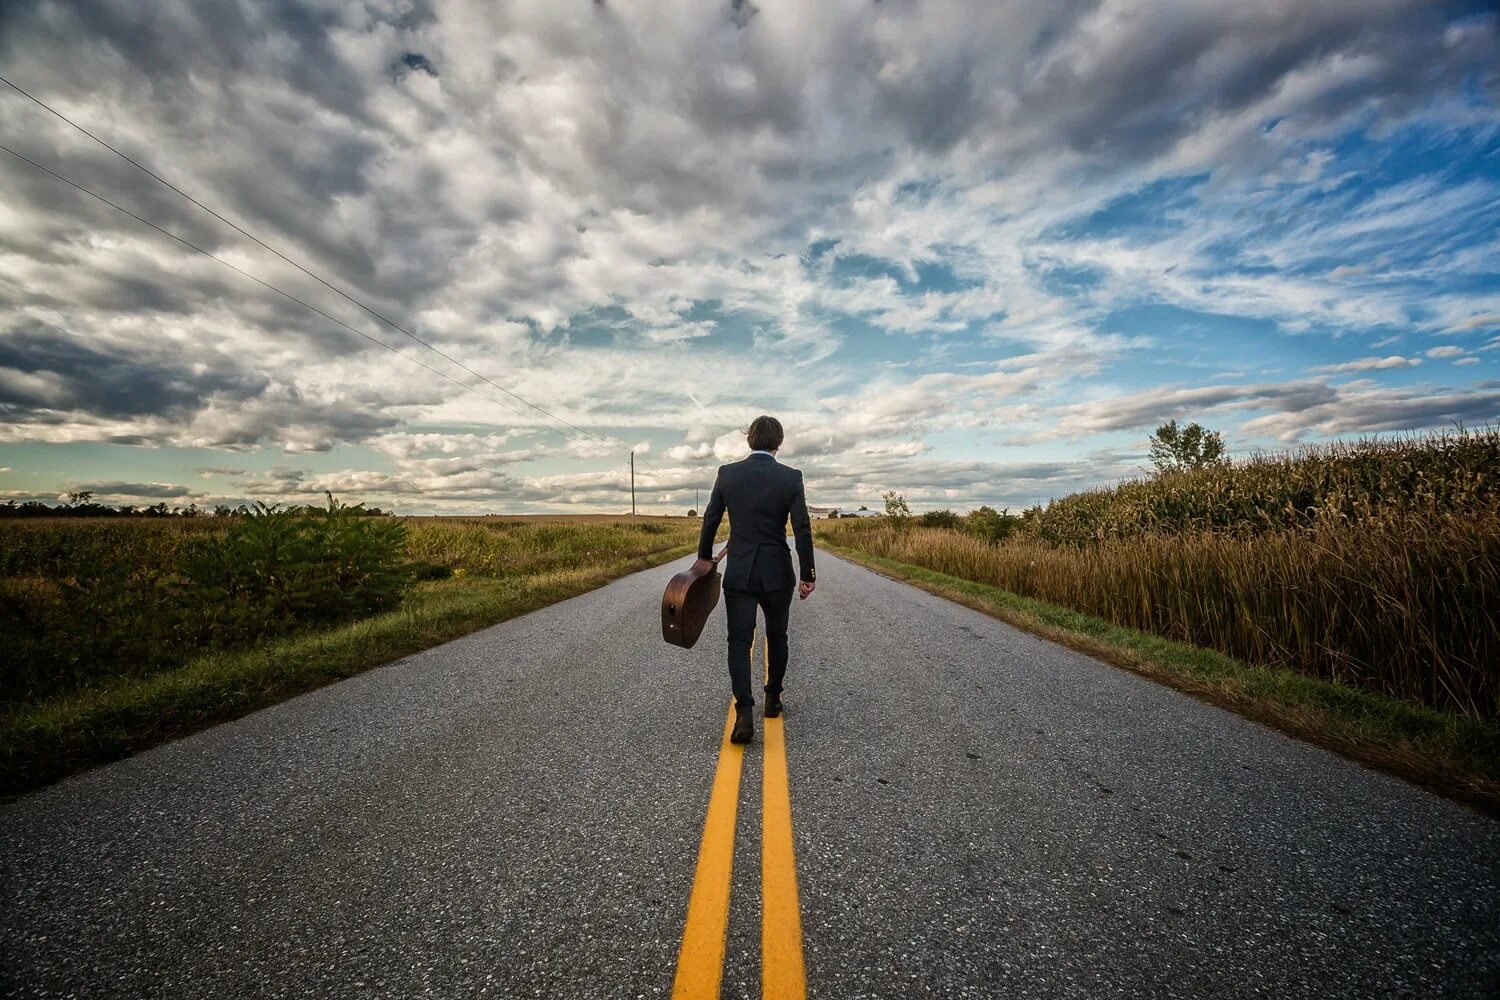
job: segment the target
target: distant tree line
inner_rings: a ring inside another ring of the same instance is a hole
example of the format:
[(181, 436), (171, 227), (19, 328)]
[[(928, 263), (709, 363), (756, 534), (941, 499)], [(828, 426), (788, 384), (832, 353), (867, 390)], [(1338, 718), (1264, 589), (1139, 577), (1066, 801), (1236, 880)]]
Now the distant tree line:
[[(87, 518), (153, 518), (242, 517), (254, 513), (255, 507), (245, 503), (234, 506), (220, 504), (208, 509), (191, 502), (188, 506), (170, 506), (163, 501), (147, 506), (124, 504), (113, 506), (96, 502), (89, 490), (66, 493), (67, 504), (50, 504), (33, 500), (21, 502), (11, 499), (0, 505), (0, 518), (72, 517)], [(375, 507), (350, 507), (350, 511), (357, 516), (387, 516), (394, 513)]]
[[(1008, 508), (1002, 511), (984, 505), (963, 516), (951, 510), (933, 510), (914, 516), (904, 495), (892, 489), (882, 495), (887, 522), (901, 529), (914, 522), (923, 527), (957, 530), (991, 541), (1000, 541), (1011, 536), (1022, 524), (1043, 514), (1043, 508), (1038, 504), (1020, 514), (1011, 514)], [(1162, 424), (1149, 438), (1151, 460), (1158, 476), (1222, 466), (1227, 463), (1222, 435), (1193, 422), (1180, 427), (1175, 419)], [(829, 516), (835, 518), (839, 516), (836, 512)]]

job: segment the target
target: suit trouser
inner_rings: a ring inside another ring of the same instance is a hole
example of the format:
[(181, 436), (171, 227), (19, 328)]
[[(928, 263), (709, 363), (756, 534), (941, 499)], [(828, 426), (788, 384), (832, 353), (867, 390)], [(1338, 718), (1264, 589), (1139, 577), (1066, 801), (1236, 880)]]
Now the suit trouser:
[(737, 705), (753, 705), (750, 654), (755, 629), (757, 605), (764, 611), (769, 663), (769, 673), (765, 687), (766, 693), (780, 695), (788, 660), (787, 632), (790, 608), (794, 587), (767, 591), (745, 591), (728, 589), (724, 591), (728, 624), (728, 665), (733, 693)]

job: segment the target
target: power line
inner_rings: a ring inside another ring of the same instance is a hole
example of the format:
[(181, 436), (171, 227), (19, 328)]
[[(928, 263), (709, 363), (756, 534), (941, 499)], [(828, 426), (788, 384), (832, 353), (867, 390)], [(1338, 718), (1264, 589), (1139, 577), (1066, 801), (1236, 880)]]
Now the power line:
[(0, 75), (0, 82), (95, 141), (196, 206), (230, 227), (256, 244), (325, 286), (370, 315), (507, 395), (586, 436), (617, 447), (614, 442), (575, 425), (469, 367), (308, 268), (265, 242), (236, 223), (179, 188), (146, 166), (4, 77)]
[[(268, 282), (178, 235), (146, 219), (18, 152), (1, 144), (0, 149), (144, 225), (213, 260), (339, 326), (398, 356), (442, 377), (469, 391), (524, 418), (529, 414), (487, 394), (441, 370), (433, 367), (358, 329), (304, 300)], [(543, 429), (552, 431), (569, 440), (573, 437), (554, 427), (543, 425)]]

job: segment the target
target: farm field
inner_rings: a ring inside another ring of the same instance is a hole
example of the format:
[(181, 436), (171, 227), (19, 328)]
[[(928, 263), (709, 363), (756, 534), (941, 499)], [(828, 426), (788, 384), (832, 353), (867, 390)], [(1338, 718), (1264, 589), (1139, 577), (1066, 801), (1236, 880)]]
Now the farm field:
[(694, 519), (674, 515), (666, 516), (622, 513), (618, 514), (500, 514), (478, 515), (414, 515), (403, 518), (410, 523), (439, 523), (444, 524), (465, 523), (488, 524), (502, 523), (525, 524), (617, 524), (627, 522), (636, 524), (653, 523), (672, 525), (680, 525)]
[(1157, 670), (1158, 675), (1307, 736), (1444, 785), (1482, 783), (1493, 792), (1500, 770), (1500, 432), (1485, 430), (1348, 444), (1164, 475), (1066, 497), (1018, 515), (930, 513), (916, 517), (817, 522), (821, 543), (886, 569), (908, 568), (939, 593), (1019, 607), (1016, 600), (1087, 616), (1099, 625), (1218, 654), (1218, 660)]
[(13, 793), (246, 711), (601, 585), (617, 576), (677, 557), (696, 543), (698, 522), (687, 518), (569, 517), (413, 518), (371, 517), (333, 502), (330, 507), (232, 517), (0, 520), (0, 630), (7, 634), (8, 665), (0, 677), (0, 793)]

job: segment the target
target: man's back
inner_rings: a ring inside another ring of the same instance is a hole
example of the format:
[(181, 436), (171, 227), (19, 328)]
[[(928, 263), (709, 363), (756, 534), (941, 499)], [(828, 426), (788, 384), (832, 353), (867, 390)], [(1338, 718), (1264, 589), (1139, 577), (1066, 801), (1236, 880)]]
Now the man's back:
[(726, 588), (741, 590), (773, 590), (795, 587), (797, 580), (786, 541), (786, 528), (789, 517), (792, 523), (804, 582), (815, 580), (811, 527), (806, 508), (802, 474), (796, 469), (780, 464), (772, 455), (756, 452), (744, 460), (721, 467), (705, 514), (700, 538), (699, 557), (711, 558), (714, 533), (727, 509), (731, 526), (728, 563), (724, 584)]

